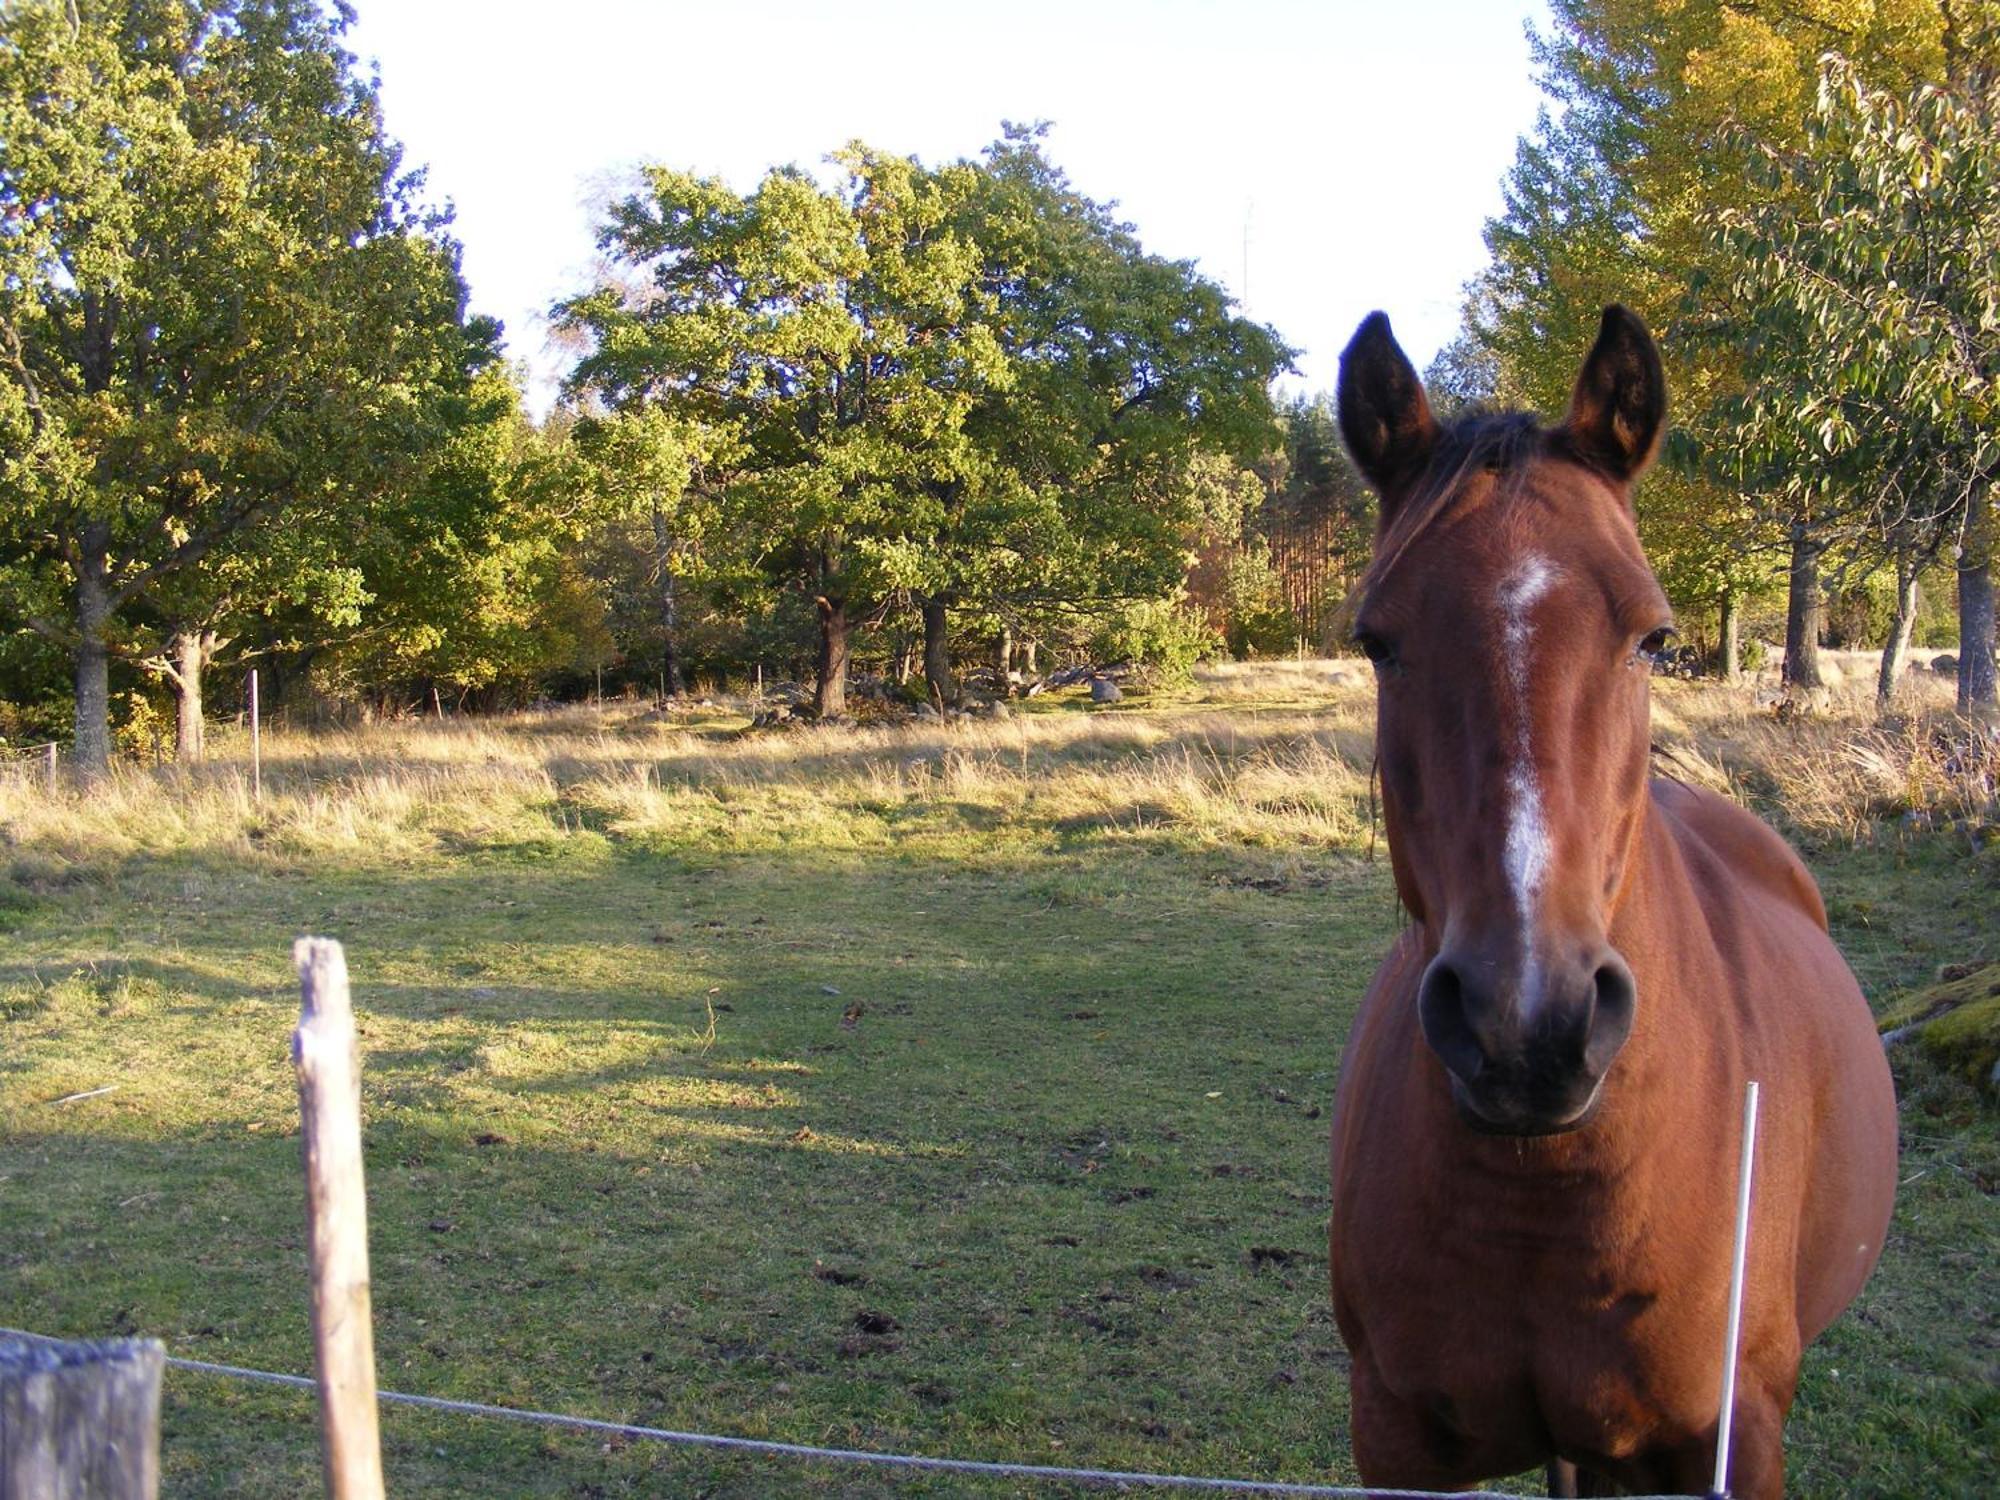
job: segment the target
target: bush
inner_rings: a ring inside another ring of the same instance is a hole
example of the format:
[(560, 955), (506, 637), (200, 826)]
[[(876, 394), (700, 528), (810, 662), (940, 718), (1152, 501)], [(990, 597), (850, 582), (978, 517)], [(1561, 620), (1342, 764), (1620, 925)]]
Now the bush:
[(1101, 624), (1090, 641), (1091, 656), (1099, 662), (1125, 661), (1147, 668), (1161, 680), (1174, 683), (1189, 681), (1194, 664), (1217, 655), (1224, 645), (1218, 633), (1202, 617), (1179, 600), (1156, 600), (1133, 603)]
[(1239, 659), (1290, 653), (1304, 629), (1283, 595), (1281, 581), (1272, 565), (1268, 544), (1259, 539), (1230, 558), (1224, 573), (1223, 602), (1227, 617), (1224, 634), (1229, 654)]

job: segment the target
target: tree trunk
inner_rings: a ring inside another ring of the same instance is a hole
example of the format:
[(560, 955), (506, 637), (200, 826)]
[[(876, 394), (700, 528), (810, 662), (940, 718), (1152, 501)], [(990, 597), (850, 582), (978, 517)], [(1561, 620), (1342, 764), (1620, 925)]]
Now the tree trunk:
[(951, 673), (948, 636), (948, 604), (943, 595), (926, 597), (922, 603), (924, 671), (931, 701), (941, 709), (957, 702), (958, 690)]
[(188, 765), (200, 763), (205, 757), (205, 729), (203, 711), (203, 675), (216, 650), (217, 638), (215, 632), (189, 629), (176, 632), (173, 641), (173, 670), (168, 674), (177, 693), (177, 764)]
[(1817, 564), (1825, 546), (1802, 525), (1795, 525), (1792, 529), (1785, 655), (1781, 680), (1788, 689), (1814, 690), (1823, 686), (1818, 657), (1823, 608)]
[(82, 539), (82, 559), (74, 592), (78, 641), (75, 667), (74, 764), (86, 778), (95, 778), (108, 773), (110, 749), (108, 675), (109, 650), (108, 633), (114, 608), (108, 581), (108, 536), (103, 526), (87, 526)]
[(1038, 644), (1034, 639), (1030, 638), (1021, 643), (1020, 647), (1023, 676), (1032, 676), (1036, 671)]
[(1957, 583), (1960, 632), (1957, 707), (1963, 713), (1996, 708), (1995, 649), (1995, 600), (1992, 567), (1997, 529), (1991, 485), (1975, 490), (1968, 503), (1958, 561)]
[(1741, 677), (1741, 601), (1739, 592), (1732, 587), (1725, 590), (1721, 599), (1720, 640), (1720, 671), (1725, 681), (1734, 683)]
[(816, 600), (819, 628), (819, 643), (814, 713), (823, 721), (844, 718), (846, 710), (846, 684), (850, 623), (846, 600), (823, 595)]
[(1011, 627), (1003, 622), (1000, 627), (995, 659), (1002, 695), (1006, 694), (1010, 680), (1014, 645)]
[(1919, 568), (1915, 559), (1900, 556), (1897, 560), (1897, 589), (1895, 609), (1888, 637), (1882, 652), (1876, 696), (1878, 704), (1885, 706), (1891, 701), (1897, 679), (1902, 670), (1918, 608)]
[(916, 652), (913, 642), (907, 635), (899, 634), (896, 641), (893, 662), (893, 672), (896, 683), (900, 687), (908, 683), (916, 668)]
[(652, 515), (656, 566), (658, 571), (663, 642), (661, 670), (665, 697), (678, 697), (685, 691), (678, 647), (678, 581), (673, 566), (675, 539), (669, 534), (665, 510), (655, 503)]

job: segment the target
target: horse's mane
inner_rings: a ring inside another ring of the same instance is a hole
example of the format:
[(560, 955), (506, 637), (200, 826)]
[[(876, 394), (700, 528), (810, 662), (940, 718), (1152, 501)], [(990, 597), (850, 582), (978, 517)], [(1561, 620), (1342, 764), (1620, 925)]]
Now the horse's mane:
[(1468, 491), (1465, 479), (1478, 471), (1494, 474), (1499, 481), (1498, 489), (1481, 492), (1490, 496), (1512, 494), (1510, 480), (1525, 471), (1526, 461), (1542, 449), (1546, 430), (1532, 413), (1475, 406), (1463, 412), (1439, 431), (1426, 470), (1377, 540), (1373, 560), (1362, 581), (1363, 594), (1381, 581), (1412, 542), (1451, 512)]

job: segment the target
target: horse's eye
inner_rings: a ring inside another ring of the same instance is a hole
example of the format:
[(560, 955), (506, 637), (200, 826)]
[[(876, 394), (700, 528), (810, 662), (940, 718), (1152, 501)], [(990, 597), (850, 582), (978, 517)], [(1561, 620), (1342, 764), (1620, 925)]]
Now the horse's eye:
[(1378, 667), (1390, 662), (1394, 655), (1392, 648), (1380, 637), (1368, 632), (1357, 630), (1352, 637), (1354, 643), (1369, 660)]
[(1663, 626), (1650, 633), (1641, 640), (1635, 653), (1639, 656), (1655, 663), (1659, 662), (1666, 652), (1671, 641), (1677, 637), (1677, 631), (1671, 626)]

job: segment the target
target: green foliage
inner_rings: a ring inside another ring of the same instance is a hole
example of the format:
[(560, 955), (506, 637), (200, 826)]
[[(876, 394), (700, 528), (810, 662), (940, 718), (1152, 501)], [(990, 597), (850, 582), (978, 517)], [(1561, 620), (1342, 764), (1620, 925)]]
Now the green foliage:
[[(1148, 256), (1105, 207), (1077, 194), (1041, 152), (1037, 131), (1012, 129), (979, 160), (933, 168), (856, 143), (833, 155), (842, 177), (827, 188), (793, 167), (774, 171), (747, 195), (688, 173), (648, 168), (645, 189), (615, 206), (599, 237), (614, 270), (601, 285), (557, 308), (557, 321), (589, 346), (570, 383), (581, 442), (599, 425), (646, 423), (646, 443), (599, 442), (594, 459), (604, 491), (652, 488), (701, 513), (677, 546), (691, 577), (742, 593), (795, 590), (815, 601), (828, 632), (921, 600), (1020, 617), (1045, 609), (1166, 595), (1178, 585), (1196, 534), (1215, 510), (1241, 506), (1251, 489), (1234, 455), (1261, 450), (1272, 431), (1267, 382), (1289, 357), (1272, 332), (1231, 315), (1221, 291), (1186, 264)], [(665, 444), (676, 445), (671, 484), (641, 477)]]
[[(602, 601), (573, 551), (576, 479), (560, 438), (529, 427), (512, 374), (497, 366), (480, 373), (446, 412), (439, 438), (405, 489), (389, 491), (354, 518), (355, 530), (337, 543), (366, 586), (366, 621), (321, 655), (322, 683), (358, 693), (373, 684), (425, 681), (519, 697), (550, 674), (587, 671), (616, 655), (604, 625)], [(293, 641), (312, 641), (311, 625), (301, 622)]]
[(2000, 66), (1951, 86), (1923, 84), (1905, 97), (1869, 85), (1852, 62), (1831, 53), (1822, 61), (1815, 110), (1799, 150), (1751, 139), (1755, 178), (1770, 194), (1758, 204), (1712, 214), (1714, 244), (1736, 267), (1727, 289), (1733, 330), (1757, 376), (1753, 384), (1717, 403), (1712, 419), (1709, 461), (1787, 514), (1811, 514), (1826, 528), (1840, 522), (1927, 558), (1952, 534), (1969, 497), (2000, 469), (2000, 255)]
[(0, 554), (12, 561), (10, 610), (77, 651), (79, 759), (103, 764), (106, 652), (147, 652), (164, 632), (191, 626), (232, 628), (280, 596), (311, 601), (326, 621), (350, 619), (361, 592), (336, 546), (361, 508), (401, 493), (449, 428), (449, 401), (489, 353), (495, 328), (465, 321), (457, 252), (383, 133), (377, 97), (340, 44), (349, 13), (305, 0), (224, 0), (137, 7), (32, 0), (8, 6), (0, 62), (0, 506)]
[(136, 690), (118, 695), (113, 705), (114, 743), (119, 753), (133, 759), (151, 762), (172, 747), (175, 729), (171, 710), (162, 706), (158, 693)]
[(1285, 654), (1294, 650), (1303, 627), (1284, 597), (1281, 581), (1272, 567), (1269, 544), (1259, 537), (1232, 555), (1225, 567), (1222, 602), (1226, 612), (1223, 633), (1229, 654), (1239, 659)]
[(1175, 599), (1133, 601), (1109, 616), (1092, 635), (1089, 648), (1093, 660), (1106, 663), (1127, 662), (1147, 669), (1158, 680), (1169, 684), (1189, 681), (1194, 666), (1219, 654), (1225, 646), (1219, 634), (1199, 613)]
[(1187, 583), (1191, 598), (1222, 626), (1234, 655), (1292, 652), (1302, 636), (1318, 651), (1338, 650), (1341, 611), (1368, 560), (1374, 524), (1374, 498), (1347, 458), (1330, 396), (1299, 396), (1287, 401), (1279, 411), (1279, 440), (1258, 457), (1251, 471), (1256, 487), (1240, 507), (1214, 507), (1207, 524), (1208, 542)]
[[(1761, 356), (1742, 320), (1756, 312), (1721, 296), (1736, 271), (1732, 250), (1709, 234), (1709, 215), (1723, 213), (1795, 214), (1803, 199), (1754, 170), (1755, 140), (1793, 151), (1804, 142), (1819, 53), (1837, 37), (1864, 75), (1883, 84), (1942, 78), (1980, 6), (1925, 0), (1842, 0), (1798, 8), (1695, 0), (1667, 7), (1631, 0), (1554, 0), (1551, 28), (1535, 39), (1547, 109), (1521, 146), (1506, 183), (1507, 211), (1487, 226), (1491, 265), (1468, 289), (1464, 319), (1472, 342), (1498, 362), (1491, 381), (1499, 399), (1553, 416), (1564, 408), (1580, 353), (1589, 346), (1602, 307), (1616, 301), (1631, 306), (1668, 337), (1663, 348), (1677, 412), (1699, 414), (1728, 394), (1754, 388), (1762, 381)], [(1637, 495), (1641, 531), (1671, 597), (1684, 607), (1710, 607), (1727, 593), (1741, 599), (1771, 588), (1771, 554), (1785, 541), (1759, 498), (1761, 477), (1698, 461), (1699, 444), (1678, 433), (1668, 450), (1679, 462), (1656, 470)]]

